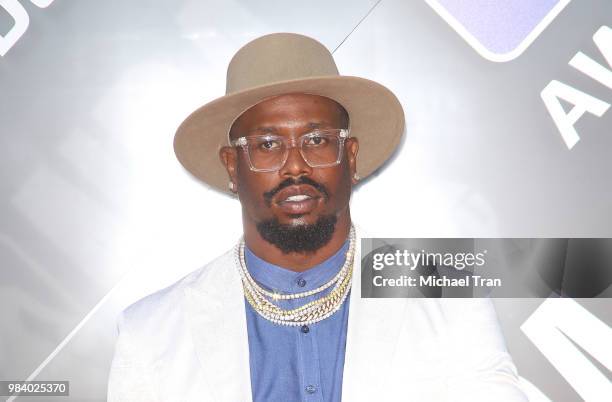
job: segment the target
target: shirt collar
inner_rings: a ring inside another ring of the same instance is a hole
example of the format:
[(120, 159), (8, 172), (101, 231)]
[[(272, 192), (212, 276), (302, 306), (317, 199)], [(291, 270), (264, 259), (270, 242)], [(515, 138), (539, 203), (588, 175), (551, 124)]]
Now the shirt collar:
[(337, 252), (326, 260), (319, 264), (303, 272), (295, 272), (283, 267), (276, 265), (270, 263), (257, 256), (245, 245), (245, 258), (248, 270), (254, 280), (270, 290), (286, 293), (293, 293), (311, 290), (317, 288), (333, 278), (338, 272), (344, 264), (349, 244), (348, 238)]

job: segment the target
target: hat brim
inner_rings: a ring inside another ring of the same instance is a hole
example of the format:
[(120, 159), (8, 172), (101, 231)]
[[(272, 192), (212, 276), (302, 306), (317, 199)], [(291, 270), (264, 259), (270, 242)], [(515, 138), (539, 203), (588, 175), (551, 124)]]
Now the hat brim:
[(357, 174), (364, 179), (382, 165), (392, 154), (400, 142), (404, 129), (404, 115), (402, 106), (396, 96), (384, 86), (376, 82), (359, 77), (347, 76), (322, 76), (279, 82), (232, 93), (214, 100), (197, 109), (183, 121), (177, 130), (174, 140), (174, 150), (179, 161), (191, 174), (216, 189), (229, 194), (233, 194), (228, 188), (229, 177), (219, 157), (219, 150), (228, 144), (228, 133), (236, 117), (249, 108), (267, 97), (289, 93), (306, 93), (328, 97), (340, 103), (348, 112), (350, 121), (350, 136), (358, 138), (359, 146), (357, 161)]

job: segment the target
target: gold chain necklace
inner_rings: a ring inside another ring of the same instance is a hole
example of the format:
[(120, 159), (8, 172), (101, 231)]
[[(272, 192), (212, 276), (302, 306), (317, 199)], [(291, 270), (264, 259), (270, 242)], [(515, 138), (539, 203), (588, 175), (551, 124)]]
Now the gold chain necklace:
[[(235, 249), (236, 264), (240, 274), (246, 299), (256, 312), (266, 319), (280, 325), (292, 326), (307, 325), (318, 322), (334, 314), (341, 306), (345, 300), (351, 288), (355, 246), (355, 230), (352, 224), (349, 235), (349, 246), (343, 266), (331, 280), (315, 289), (305, 292), (290, 294), (282, 294), (268, 291), (257, 284), (248, 271), (244, 255), (245, 241), (241, 240)], [(335, 285), (329, 294), (297, 308), (286, 310), (276, 305), (273, 301), (303, 298), (323, 291), (333, 285)]]

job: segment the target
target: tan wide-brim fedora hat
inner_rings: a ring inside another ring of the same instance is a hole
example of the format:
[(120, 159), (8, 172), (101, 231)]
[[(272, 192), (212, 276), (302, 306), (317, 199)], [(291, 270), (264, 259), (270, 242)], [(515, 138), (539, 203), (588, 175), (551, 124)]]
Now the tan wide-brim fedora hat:
[(306, 93), (328, 97), (343, 105), (349, 114), (350, 136), (357, 137), (359, 144), (357, 163), (357, 174), (362, 178), (367, 177), (388, 159), (400, 142), (404, 129), (404, 115), (402, 107), (395, 95), (386, 87), (373, 81), (358, 77), (340, 75), (331, 53), (324, 45), (309, 37), (292, 33), (275, 33), (260, 37), (244, 45), (233, 57), (228, 66), (225, 96), (216, 99), (199, 108), (186, 118), (177, 130), (174, 140), (174, 149), (180, 163), (197, 178), (219, 190), (232, 194), (228, 188), (229, 177), (219, 157), (220, 148), (229, 144), (229, 131), (235, 119), (252, 106), (267, 98), (288, 93)]

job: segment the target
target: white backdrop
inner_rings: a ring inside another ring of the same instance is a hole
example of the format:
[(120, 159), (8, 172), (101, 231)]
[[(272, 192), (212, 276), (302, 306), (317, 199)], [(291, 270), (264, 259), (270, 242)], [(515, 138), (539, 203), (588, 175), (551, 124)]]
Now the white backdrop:
[[(581, 113), (574, 126), (581, 139), (570, 150), (541, 98), (541, 91), (555, 79), (604, 102), (612, 102), (611, 88), (567, 64), (578, 51), (610, 68), (592, 36), (603, 26), (612, 26), (612, 3), (604, 0), (542, 1), (535, 11), (527, 1), (498, 2), (487, 8), (474, 2), (381, 0), (299, 1), (89, 0), (0, 0), (0, 201), (0, 379), (70, 379), (72, 400), (104, 400), (118, 312), (133, 301), (173, 282), (230, 248), (241, 234), (240, 204), (199, 184), (186, 173), (173, 156), (172, 143), (175, 128), (193, 109), (224, 94), (227, 62), (243, 44), (263, 34), (285, 31), (311, 35), (332, 50), (341, 74), (373, 79), (393, 89), (405, 108), (406, 134), (399, 151), (388, 165), (356, 190), (351, 204), (353, 219), (377, 237), (549, 237), (612, 236), (611, 113)], [(520, 327), (539, 307), (543, 300), (496, 300), (504, 330), (521, 374), (553, 401), (581, 400), (575, 381), (566, 377)], [(579, 301), (590, 313), (609, 325), (612, 315), (609, 299)], [(592, 355), (589, 361), (609, 380), (610, 360)], [(577, 341), (582, 348), (606, 338)], [(526, 26), (530, 17), (545, 24)], [(573, 104), (561, 102), (567, 113)]]

